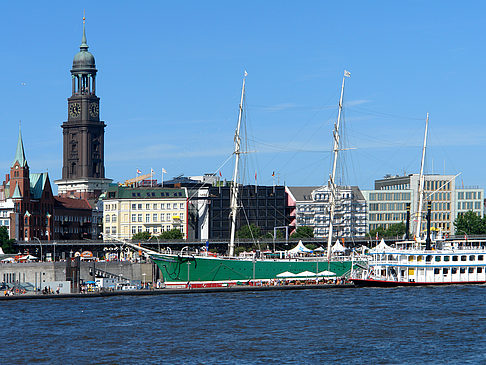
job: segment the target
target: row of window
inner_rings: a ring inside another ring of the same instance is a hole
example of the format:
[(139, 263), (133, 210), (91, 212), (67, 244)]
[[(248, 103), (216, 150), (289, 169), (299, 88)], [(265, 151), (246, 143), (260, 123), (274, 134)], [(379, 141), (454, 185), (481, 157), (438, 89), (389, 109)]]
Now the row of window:
[(55, 221), (64, 222), (71, 222), (90, 223), (91, 221), (91, 217), (84, 216), (78, 217), (80, 216), (55, 216), (54, 219)]
[(458, 192), (458, 199), (461, 200), (465, 199), (468, 200), (475, 200), (477, 199), (482, 201), (481, 192), (477, 191), (470, 191), (468, 192)]
[(411, 193), (409, 192), (396, 192), (394, 193), (370, 193), (369, 196), (369, 200), (372, 201), (410, 201), (411, 199)]
[(459, 209), (466, 210), (470, 210), (474, 209), (478, 210), (481, 209), (481, 202), (479, 201), (474, 202), (472, 201), (468, 201), (466, 202), (458, 202), (457, 207)]
[[(433, 256), (428, 254), (425, 258), (426, 262), (431, 262), (433, 257), (434, 257), (435, 262), (450, 262), (450, 261), (454, 262), (477, 261), (484, 261), (484, 255), (453, 255), (452, 256), (448, 255), (443, 256), (439, 255)], [(419, 262), (423, 261), (423, 256), (417, 255), (419, 256), (410, 255), (408, 257), (408, 261), (411, 262), (415, 261)]]
[[(167, 214), (161, 213), (159, 221), (159, 214), (155, 213), (151, 214), (145, 214), (145, 220), (143, 220), (143, 214), (131, 214), (131, 222), (146, 222), (144, 223), (164, 222), (174, 220), (184, 220), (184, 213), (168, 213)], [(117, 223), (117, 215), (105, 215), (105, 223)]]
[[(456, 274), (459, 272), (460, 274), (464, 274), (466, 273), (466, 269), (465, 267), (460, 267), (462, 268), (445, 268), (439, 269), (441, 268), (435, 268), (434, 270), (434, 274), (437, 275), (441, 273), (442, 270), (442, 274), (447, 275), (448, 275), (450, 270), (451, 274)], [(470, 274), (476, 273), (475, 272), (479, 274), (483, 272), (483, 268), (481, 267), (476, 267), (478, 268), (472, 267), (468, 267), (467, 271)]]

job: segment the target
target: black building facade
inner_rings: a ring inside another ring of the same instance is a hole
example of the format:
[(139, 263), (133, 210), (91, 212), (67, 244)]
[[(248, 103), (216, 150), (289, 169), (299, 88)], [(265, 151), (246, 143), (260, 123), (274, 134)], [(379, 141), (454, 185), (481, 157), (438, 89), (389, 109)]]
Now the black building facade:
[[(270, 233), (274, 233), (274, 227), (288, 226), (291, 222), (290, 213), (291, 209), (288, 205), (288, 195), (284, 186), (261, 186), (248, 185), (239, 187), (238, 211), (236, 227), (237, 231), (242, 227), (248, 225), (253, 224), (259, 227), (262, 234)], [(230, 224), (230, 202), (231, 186), (220, 187), (214, 186), (209, 189), (209, 239), (229, 239), (231, 227)]]

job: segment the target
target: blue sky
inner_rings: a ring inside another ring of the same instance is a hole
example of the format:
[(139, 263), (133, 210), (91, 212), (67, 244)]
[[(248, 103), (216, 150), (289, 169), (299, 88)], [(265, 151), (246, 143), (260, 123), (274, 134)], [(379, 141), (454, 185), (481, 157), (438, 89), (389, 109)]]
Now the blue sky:
[(351, 71), (351, 78), (346, 80), (345, 103), (345, 139), (350, 150), (343, 153), (342, 182), (367, 189), (386, 174), (418, 173), (426, 112), (430, 112), (430, 130), (426, 172), (461, 174), (458, 183), (485, 187), (486, 174), (482, 164), (486, 137), (482, 106), (484, 101), (485, 5), (477, 0), (461, 3), (450, 1), (354, 1), (334, 2), (326, 1), (172, 2), (84, 1), (82, 5), (69, 2), (35, 2), (3, 3), (0, 26), (3, 35), (0, 61), (2, 76), (0, 119), (2, 123), (0, 169), (7, 174), (15, 152), (18, 124), (21, 119), (26, 155), (32, 172), (48, 171), (52, 180), (60, 178), (62, 163), (62, 122), (67, 119), (67, 100), (71, 92), (70, 71), (73, 56), (78, 52), (82, 34), (82, 14), (85, 7), (87, 40), (98, 67), (97, 94), (101, 99), (100, 113), (107, 126), (105, 136), (105, 158), (106, 176), (118, 182), (134, 177), (137, 169), (147, 172), (153, 167), (159, 180), (162, 167), (168, 172), (165, 180), (183, 173), (187, 176), (220, 171), (229, 180), (233, 169), (231, 160), (223, 164), (231, 154), (243, 73), (247, 69), (246, 119), (250, 154), (245, 169), (246, 182), (253, 183), (256, 171), (259, 184), (272, 184), (272, 171), (287, 185), (320, 185), (326, 182), (330, 168), (331, 130), (336, 117), (343, 69)]

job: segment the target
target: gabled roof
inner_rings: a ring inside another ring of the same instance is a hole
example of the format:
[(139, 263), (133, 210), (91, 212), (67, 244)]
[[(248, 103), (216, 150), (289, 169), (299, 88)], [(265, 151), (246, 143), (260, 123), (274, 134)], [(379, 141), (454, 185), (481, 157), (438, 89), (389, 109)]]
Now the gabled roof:
[(76, 209), (91, 210), (92, 208), (88, 201), (85, 199), (80, 199), (61, 197), (56, 196), (54, 197), (55, 203), (55, 207), (60, 207), (70, 209)]
[(308, 201), (312, 201), (312, 191), (313, 191), (319, 188), (319, 186), (313, 186), (309, 187), (288, 187), (294, 198), (297, 202)]
[(11, 198), (22, 198), (19, 188), (18, 184), (17, 183), (13, 194)]
[(45, 173), (30, 173), (30, 190), (32, 199), (40, 199), (44, 190), (45, 185), (48, 178), (48, 176), (47, 172), (43, 172)]

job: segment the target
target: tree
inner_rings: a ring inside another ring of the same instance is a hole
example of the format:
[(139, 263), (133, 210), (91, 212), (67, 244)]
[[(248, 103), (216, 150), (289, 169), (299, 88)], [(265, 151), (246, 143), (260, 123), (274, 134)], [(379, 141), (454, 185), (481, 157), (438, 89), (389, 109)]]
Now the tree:
[(179, 229), (175, 228), (174, 228), (169, 231), (162, 232), (160, 236), (158, 237), (161, 239), (183, 239), (183, 235), (181, 231)]
[(312, 227), (306, 226), (299, 226), (294, 232), (292, 235), (292, 238), (313, 238), (314, 236), (314, 231)]
[(261, 231), (259, 227), (254, 224), (249, 224), (251, 225), (246, 225), (240, 228), (237, 232), (237, 237), (240, 238), (252, 239), (256, 239), (261, 237)]
[(482, 220), (474, 211), (469, 211), (463, 214), (459, 214), (455, 220), (454, 223), (455, 230), (457, 234), (482, 234), (486, 233), (486, 223), (484, 217)]
[(402, 237), (406, 232), (406, 227), (405, 223), (401, 222), (399, 223), (393, 224), (389, 226), (389, 227), (386, 231), (386, 236), (389, 237)]
[(151, 234), (149, 232), (145, 231), (143, 232), (139, 232), (135, 234), (132, 236), (132, 240), (137, 240), (146, 241), (150, 239), (151, 238)]
[(10, 239), (9, 236), (8, 231), (6, 226), (1, 226), (0, 229), (0, 247), (3, 249), (4, 253), (14, 253), (13, 245), (16, 241), (14, 239)]
[(378, 227), (370, 231), (369, 234), (372, 238), (377, 237), (375, 236), (381, 237), (385, 237), (386, 235), (386, 231), (382, 226), (378, 226)]

